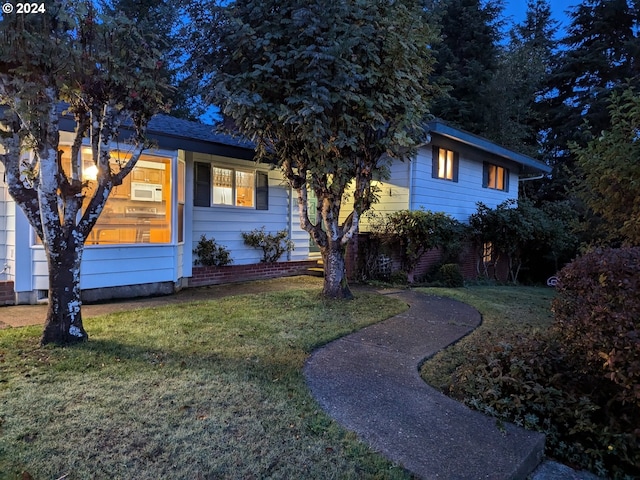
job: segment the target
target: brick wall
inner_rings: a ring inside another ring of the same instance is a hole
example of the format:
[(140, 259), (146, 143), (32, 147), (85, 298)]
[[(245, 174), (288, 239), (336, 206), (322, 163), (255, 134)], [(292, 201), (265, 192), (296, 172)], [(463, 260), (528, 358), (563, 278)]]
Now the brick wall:
[[(474, 280), (482, 276), (484, 272), (478, 272), (479, 247), (469, 243), (463, 247), (458, 263), (464, 278), (467, 280)], [(366, 255), (366, 249), (372, 247), (369, 241), (369, 235), (365, 233), (359, 235), (351, 242), (347, 256), (348, 273), (350, 279), (355, 279), (356, 269), (358, 262), (357, 255)], [(432, 267), (441, 261), (441, 253), (439, 249), (434, 249), (425, 253), (414, 270), (414, 278), (419, 279), (425, 275)], [(489, 278), (504, 282), (508, 280), (508, 263), (506, 258), (503, 254), (496, 265), (491, 264), (487, 266), (487, 270)], [(396, 248), (389, 253), (387, 248), (386, 255), (390, 256), (392, 272), (400, 270), (402, 266), (400, 250)]]
[(306, 274), (308, 269), (317, 265), (316, 260), (298, 261), (267, 263), (261, 263), (245, 265), (233, 265), (221, 267), (193, 266), (192, 277), (188, 279), (188, 286), (191, 287), (229, 283), (243, 281), (256, 280), (280, 277)]
[(13, 281), (0, 281), (0, 305), (14, 305), (15, 302), (14, 283)]

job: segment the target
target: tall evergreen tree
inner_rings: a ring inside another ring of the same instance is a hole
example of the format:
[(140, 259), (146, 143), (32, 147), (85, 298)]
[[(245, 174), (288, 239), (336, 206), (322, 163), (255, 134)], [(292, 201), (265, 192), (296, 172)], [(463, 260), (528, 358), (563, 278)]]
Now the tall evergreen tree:
[(487, 136), (498, 143), (535, 157), (540, 154), (539, 133), (544, 127), (539, 113), (535, 107), (538, 98), (542, 92), (547, 76), (550, 72), (550, 64), (557, 47), (556, 35), (558, 28), (558, 22), (552, 19), (548, 0), (528, 0), (525, 20), (511, 29), (509, 33), (509, 42), (502, 52), (499, 68), (494, 77), (492, 85), (493, 95), (491, 95), (493, 105), (486, 131)]
[(501, 0), (436, 0), (430, 5), (441, 18), (441, 41), (434, 49), (437, 62), (432, 79), (433, 83), (449, 87), (448, 94), (435, 102), (432, 110), (435, 115), (460, 127), (477, 134), (484, 134), (487, 128), (490, 112), (493, 107), (493, 100), (490, 95), (491, 83), (498, 68), (499, 44), (501, 33), (499, 20), (502, 10)]
[(567, 146), (574, 141), (583, 147), (590, 136), (590, 131), (597, 133), (610, 128), (610, 118), (607, 107), (612, 94), (626, 87), (636, 88), (640, 83), (640, 21), (637, 1), (617, 0), (585, 0), (571, 11), (572, 20), (567, 36), (560, 42), (563, 47), (553, 62), (551, 75), (540, 107), (545, 116), (546, 125), (544, 149), (548, 161), (554, 165), (553, 180), (542, 194), (548, 198), (564, 197), (571, 178), (575, 170), (575, 160)]

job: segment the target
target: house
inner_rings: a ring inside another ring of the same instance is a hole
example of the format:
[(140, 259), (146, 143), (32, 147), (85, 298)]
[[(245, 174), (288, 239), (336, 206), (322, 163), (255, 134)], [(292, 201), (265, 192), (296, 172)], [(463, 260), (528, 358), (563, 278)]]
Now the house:
[[(427, 142), (419, 148), (416, 156), (411, 162), (396, 162), (392, 164), (389, 179), (378, 182), (379, 202), (372, 207), (372, 212), (383, 215), (401, 210), (417, 210), (422, 208), (436, 212), (444, 212), (460, 222), (467, 222), (470, 215), (477, 211), (477, 201), (493, 208), (509, 199), (518, 199), (519, 186), (521, 182), (537, 178), (552, 171), (550, 167), (530, 157), (500, 146), (484, 138), (454, 127), (441, 120), (433, 120), (426, 125)], [(470, 254), (466, 265), (466, 277), (476, 276), (475, 254)], [(371, 226), (365, 215), (359, 232), (370, 232)], [(425, 261), (418, 273), (423, 273), (429, 266), (429, 258)]]
[[(254, 161), (252, 145), (229, 136), (214, 133), (210, 126), (157, 114), (148, 125), (148, 134), (156, 143), (156, 148), (145, 153), (124, 183), (113, 191), (98, 222), (86, 244), (81, 274), (84, 301), (170, 293), (184, 287), (300, 273), (304, 272), (317, 256), (307, 234), (299, 227), (296, 192), (287, 185), (278, 169)], [(466, 220), (479, 200), (492, 207), (509, 198), (517, 198), (519, 181), (529, 176), (550, 172), (544, 164), (438, 121), (427, 124), (430, 142), (422, 146), (414, 161), (394, 163), (390, 180), (380, 183), (382, 195), (375, 209), (379, 212), (423, 208), (448, 213), (460, 220)], [(46, 300), (48, 285), (47, 265), (43, 248), (25, 217), (9, 196), (0, 163), (0, 304), (33, 303)], [(269, 233), (286, 229), (296, 248), (274, 265), (259, 264), (261, 252), (244, 245), (241, 234), (264, 226)], [(202, 234), (231, 250), (233, 265), (213, 270), (195, 266), (193, 250)], [(73, 121), (63, 117), (60, 122), (63, 159), (69, 159)], [(126, 158), (126, 149), (114, 144), (114, 155)], [(84, 176), (91, 179), (89, 164)]]

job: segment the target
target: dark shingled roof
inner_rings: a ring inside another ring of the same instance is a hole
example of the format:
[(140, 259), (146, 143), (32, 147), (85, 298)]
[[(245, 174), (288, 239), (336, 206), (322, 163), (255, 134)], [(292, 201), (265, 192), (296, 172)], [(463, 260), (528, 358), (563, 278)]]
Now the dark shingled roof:
[[(180, 150), (252, 160), (254, 159), (254, 147), (253, 143), (245, 139), (227, 134), (216, 132), (216, 126), (209, 125), (202, 123), (178, 118), (162, 114), (155, 114), (147, 126), (147, 136), (156, 142), (159, 148), (170, 150)], [(64, 130), (73, 131), (75, 124), (72, 115), (62, 115), (67, 106), (59, 103), (58, 110), (61, 115), (60, 129)], [(125, 131), (123, 138), (128, 136)], [(125, 123), (124, 130), (128, 128)]]
[(176, 138), (181, 138), (200, 141), (210, 143), (214, 143), (253, 150), (254, 144), (244, 139), (227, 134), (216, 132), (217, 127), (193, 121), (178, 118), (162, 114), (157, 114), (151, 120), (148, 125), (148, 133), (151, 134)]
[(147, 135), (158, 142), (159, 147), (169, 149), (181, 149), (194, 152), (240, 158), (250, 160), (254, 160), (254, 144), (243, 138), (217, 132), (215, 126), (177, 118), (167, 115), (157, 114), (150, 121), (147, 128)]
[[(157, 142), (158, 148), (170, 150), (182, 150), (249, 160), (254, 160), (254, 144), (248, 140), (240, 137), (218, 132), (214, 126), (157, 113), (150, 121), (147, 128), (147, 133), (150, 138)], [(552, 169), (547, 165), (533, 158), (503, 147), (488, 140), (455, 127), (440, 119), (435, 119), (425, 124), (425, 131), (460, 142), (471, 147), (519, 164), (521, 168), (521, 173), (549, 173)], [(61, 102), (57, 107), (61, 117), (60, 126), (62, 130), (73, 131), (75, 123), (71, 115), (62, 115), (67, 106)], [(123, 138), (128, 137), (125, 132)]]

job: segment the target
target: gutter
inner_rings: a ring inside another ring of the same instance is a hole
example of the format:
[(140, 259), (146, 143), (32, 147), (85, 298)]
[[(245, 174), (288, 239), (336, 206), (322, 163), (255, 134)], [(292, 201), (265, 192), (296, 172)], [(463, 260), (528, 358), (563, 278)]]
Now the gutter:
[(531, 177), (519, 177), (518, 180), (520, 182), (528, 181), (533, 180), (538, 180), (544, 178), (545, 176), (546, 175), (543, 174), (539, 175)]

